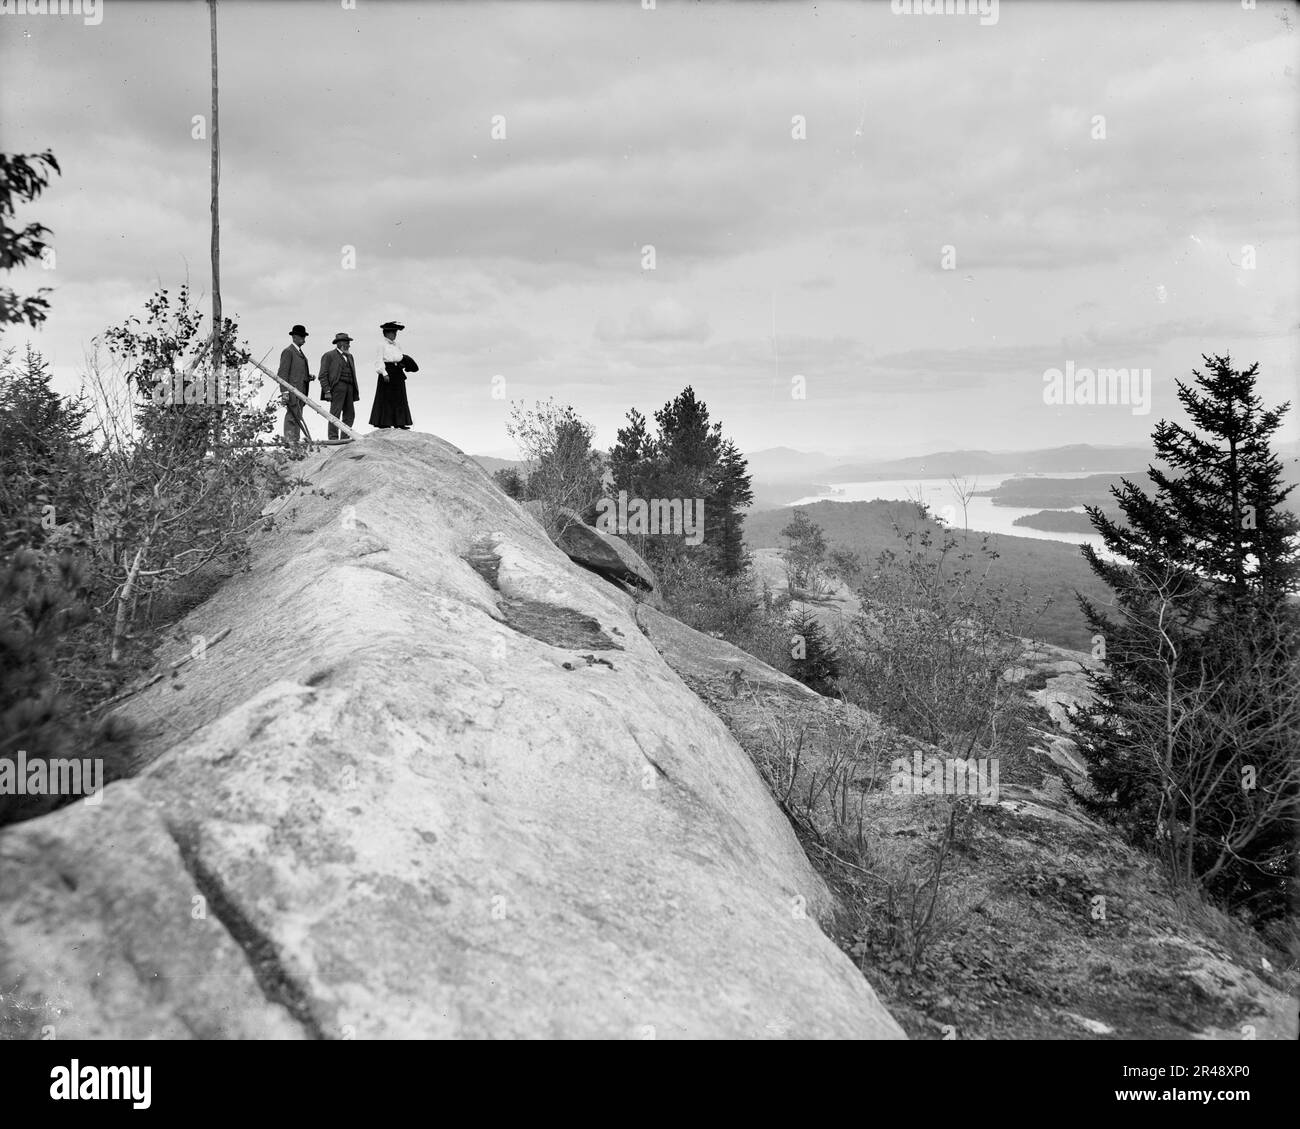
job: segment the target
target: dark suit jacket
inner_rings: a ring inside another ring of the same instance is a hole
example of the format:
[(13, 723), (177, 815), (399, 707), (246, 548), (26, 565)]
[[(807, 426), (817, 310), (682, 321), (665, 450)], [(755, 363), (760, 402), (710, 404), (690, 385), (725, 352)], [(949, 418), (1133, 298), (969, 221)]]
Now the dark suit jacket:
[(347, 360), (335, 347), (321, 357), (319, 375), (322, 398), (330, 398), (336, 386), (340, 391), (345, 384), (351, 388), (351, 399), (359, 399), (359, 387), (356, 375), (356, 358), (349, 354)]
[(291, 344), (282, 351), (278, 372), (278, 376), (290, 384), (302, 393), (306, 394), (311, 377), (307, 360), (297, 347)]

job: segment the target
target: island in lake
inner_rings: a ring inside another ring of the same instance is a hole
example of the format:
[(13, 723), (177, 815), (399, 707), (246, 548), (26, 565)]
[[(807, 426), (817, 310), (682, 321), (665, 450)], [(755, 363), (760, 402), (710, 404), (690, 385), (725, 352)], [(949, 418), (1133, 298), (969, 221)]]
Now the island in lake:
[(1016, 526), (1029, 528), (1046, 532), (1058, 532), (1088, 534), (1096, 532), (1087, 514), (1074, 511), (1050, 510), (1042, 510), (1035, 513), (1016, 518), (1012, 524)]

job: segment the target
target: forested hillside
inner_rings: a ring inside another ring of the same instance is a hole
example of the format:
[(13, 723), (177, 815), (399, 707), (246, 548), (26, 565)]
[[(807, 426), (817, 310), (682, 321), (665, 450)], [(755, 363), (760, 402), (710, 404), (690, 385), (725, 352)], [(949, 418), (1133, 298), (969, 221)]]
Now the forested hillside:
[[(1091, 637), (1075, 600), (1075, 591), (1104, 604), (1109, 602), (1109, 590), (1090, 572), (1077, 547), (1057, 542), (989, 534), (989, 544), (1000, 554), (990, 570), (994, 578), (1025, 582), (1032, 604), (1052, 601), (1038, 619), (1036, 638), (1060, 646), (1085, 650), (1091, 648)], [(866, 566), (887, 549), (900, 550), (902, 542), (893, 529), (894, 521), (904, 528), (926, 524), (912, 503), (879, 501), (843, 503), (826, 501), (796, 508), (823, 529), (829, 548), (844, 548), (858, 553)], [(747, 544), (752, 548), (785, 547), (781, 532), (796, 511), (790, 508), (749, 514), (745, 528)], [(974, 540), (983, 535), (972, 533)]]

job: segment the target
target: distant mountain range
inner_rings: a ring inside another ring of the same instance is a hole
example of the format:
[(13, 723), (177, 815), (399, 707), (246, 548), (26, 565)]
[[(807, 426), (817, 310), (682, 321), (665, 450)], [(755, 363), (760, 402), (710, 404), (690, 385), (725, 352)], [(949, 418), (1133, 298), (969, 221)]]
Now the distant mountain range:
[(1154, 456), (1148, 446), (1103, 446), (1078, 444), (1060, 447), (1022, 451), (958, 450), (885, 460), (850, 460), (780, 448), (757, 451), (747, 456), (753, 480), (771, 483), (794, 480), (827, 483), (913, 476), (934, 478), (954, 475), (1055, 473), (1093, 471), (1123, 471), (1144, 469)]
[(512, 460), (488, 456), (470, 456), (491, 474), (500, 469), (511, 468), (520, 468), (523, 464), (523, 460)]
[[(1121, 472), (1131, 474), (1145, 470), (1155, 457), (1149, 446), (1076, 444), (1057, 447), (1020, 451), (959, 450), (893, 459), (874, 459), (800, 451), (786, 447), (767, 448), (746, 454), (755, 494), (755, 510), (776, 507), (821, 492), (828, 484), (915, 477), (922, 478), (970, 477), (987, 474), (1054, 474), (1084, 472)], [(1300, 481), (1300, 444), (1289, 443), (1278, 446), (1287, 482)], [(523, 462), (488, 456), (473, 456), (490, 474), (504, 467), (521, 467)]]

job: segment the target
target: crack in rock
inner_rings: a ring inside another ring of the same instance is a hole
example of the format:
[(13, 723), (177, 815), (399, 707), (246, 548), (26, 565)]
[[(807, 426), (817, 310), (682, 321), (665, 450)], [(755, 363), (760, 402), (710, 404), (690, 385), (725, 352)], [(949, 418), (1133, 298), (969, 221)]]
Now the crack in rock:
[(274, 944), (240, 909), (216, 875), (204, 865), (199, 856), (197, 834), (192, 827), (183, 827), (168, 821), (167, 830), (177, 847), (184, 866), (215, 916), (247, 957), (250, 969), (265, 998), (270, 1002), (284, 1007), (313, 1039), (323, 1040), (328, 1038), (314, 1014), (310, 997), (304, 988), (289, 975)]

